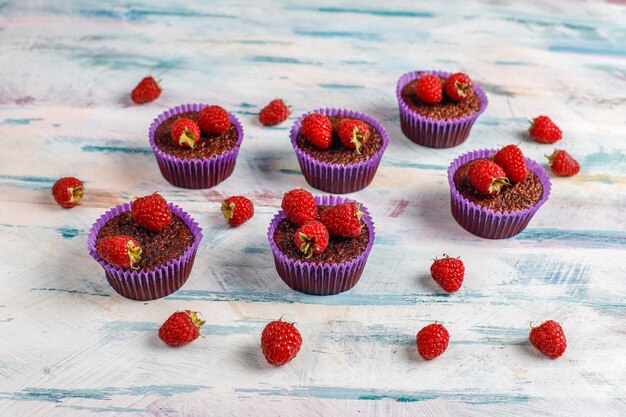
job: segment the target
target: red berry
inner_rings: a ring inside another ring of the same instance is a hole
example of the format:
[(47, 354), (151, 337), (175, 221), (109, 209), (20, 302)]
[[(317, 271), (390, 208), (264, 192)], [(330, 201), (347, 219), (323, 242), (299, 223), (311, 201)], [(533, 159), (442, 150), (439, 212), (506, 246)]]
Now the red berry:
[(221, 107), (216, 105), (212, 105), (204, 108), (198, 115), (198, 124), (202, 132), (203, 132), (209, 135), (216, 134), (220, 135), (226, 133), (230, 126), (230, 117), (227, 111)]
[(558, 127), (549, 117), (545, 116), (539, 116), (533, 120), (529, 131), (530, 136), (537, 142), (541, 143), (550, 144), (554, 143), (562, 138), (562, 132)]
[(171, 346), (180, 346), (189, 343), (198, 338), (200, 334), (199, 330), (201, 326), (205, 324), (205, 321), (199, 318), (199, 313), (187, 310), (183, 311), (179, 311), (174, 313), (163, 323), (158, 332), (159, 337), (162, 341)]
[(171, 136), (174, 143), (179, 146), (189, 148), (194, 148), (195, 144), (200, 140), (200, 130), (197, 124), (193, 120), (186, 118), (178, 118), (171, 126)]
[(494, 195), (499, 193), (502, 186), (510, 183), (506, 177), (505, 171), (497, 164), (487, 159), (479, 159), (472, 163), (468, 171), (469, 180), (473, 187), (480, 192), (487, 195)]
[(299, 228), (294, 235), (294, 244), (305, 254), (306, 258), (310, 258), (314, 254), (321, 254), (326, 248), (329, 241), (329, 234), (327, 229), (320, 221), (314, 220), (307, 223)]
[(537, 327), (532, 327), (529, 335), (529, 339), (532, 345), (548, 357), (555, 359), (563, 355), (567, 346), (566, 338), (563, 330), (560, 324), (552, 320), (548, 320)]
[(81, 204), (82, 198), (84, 194), (84, 187), (82, 182), (78, 179), (74, 177), (65, 177), (56, 181), (52, 188), (52, 194), (57, 204), (64, 208), (71, 208), (77, 205)]
[(314, 145), (320, 149), (327, 149), (332, 144), (332, 125), (330, 121), (326, 116), (316, 113), (312, 113), (305, 118), (302, 122), (302, 132), (307, 139)]
[(101, 259), (114, 266), (123, 269), (129, 269), (127, 268), (137, 269), (136, 264), (140, 261), (141, 257), (142, 249), (134, 238), (124, 235), (119, 236), (110, 236), (99, 239), (96, 245), (96, 250)]
[(440, 259), (436, 258), (430, 268), (432, 278), (447, 292), (450, 293), (456, 292), (462, 285), (464, 278), (464, 273), (465, 271), (463, 262), (458, 258), (452, 258), (444, 254), (445, 257)]
[(271, 126), (276, 125), (282, 122), (288, 118), (291, 112), (282, 99), (275, 99), (262, 109), (259, 114), (259, 122), (263, 125), (267, 126)]
[(416, 341), (418, 352), (423, 359), (428, 360), (434, 359), (444, 353), (448, 346), (449, 340), (449, 333), (443, 325), (437, 323), (433, 323), (422, 328), (416, 335)]
[(161, 88), (157, 82), (152, 76), (148, 76), (143, 78), (131, 93), (131, 99), (134, 103), (139, 104), (144, 104), (156, 100), (160, 96), (161, 92)]
[(353, 119), (342, 119), (337, 126), (337, 132), (340, 140), (344, 147), (348, 149), (355, 149), (358, 154), (361, 148), (368, 140), (370, 136), (370, 130), (368, 125), (364, 121)]
[(283, 365), (289, 362), (296, 356), (300, 349), (302, 344), (302, 336), (293, 324), (278, 320), (268, 323), (262, 332), (261, 341), (261, 345), (263, 353), (268, 363), (277, 366)]
[(527, 178), (528, 170), (524, 156), (518, 146), (512, 144), (504, 147), (495, 154), (493, 161), (501, 167), (502, 167), (507, 177), (511, 182), (516, 183), (523, 181)]
[(254, 215), (254, 207), (252, 201), (243, 196), (233, 196), (226, 199), (222, 202), (221, 211), (227, 223), (232, 227), (236, 227), (244, 223)]
[(427, 104), (433, 105), (438, 103), (442, 101), (443, 95), (442, 84), (440, 78), (433, 74), (426, 74), (419, 78), (416, 84), (416, 93), (418, 98), (422, 101)]
[(297, 188), (285, 193), (281, 205), (283, 211), (288, 220), (297, 225), (301, 226), (310, 221), (318, 219), (317, 205), (313, 196), (310, 192), (304, 189)]
[(140, 225), (154, 232), (159, 232), (167, 227), (170, 223), (172, 219), (172, 213), (165, 199), (157, 193), (156, 193), (143, 197), (139, 197), (132, 202), (131, 209), (132, 214), (136, 222)]
[(349, 238), (353, 238), (358, 236), (361, 234), (362, 226), (360, 218), (363, 215), (358, 204), (353, 202), (347, 202), (326, 208), (320, 215), (320, 220), (326, 227), (330, 235)]
[(576, 175), (580, 170), (580, 166), (578, 162), (567, 152), (563, 150), (556, 149), (551, 156), (545, 156), (548, 158), (551, 169), (554, 174), (558, 176), (562, 176), (566, 177)]
[(447, 96), (453, 101), (457, 102), (461, 102), (465, 100), (473, 94), (473, 84), (470, 78), (466, 74), (462, 73), (456, 73), (448, 77), (444, 85), (444, 89)]

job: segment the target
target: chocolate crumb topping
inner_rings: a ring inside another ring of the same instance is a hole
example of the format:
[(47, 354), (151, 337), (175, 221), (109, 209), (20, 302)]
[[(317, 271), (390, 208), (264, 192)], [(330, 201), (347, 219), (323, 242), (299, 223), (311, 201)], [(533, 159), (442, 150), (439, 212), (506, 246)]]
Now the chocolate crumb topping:
[(363, 162), (374, 156), (383, 147), (383, 141), (380, 132), (370, 124), (364, 121), (369, 126), (371, 134), (369, 140), (362, 146), (360, 155), (356, 150), (346, 149), (341, 143), (336, 132), (336, 127), (339, 122), (346, 117), (338, 116), (327, 116), (333, 127), (333, 139), (331, 145), (328, 149), (324, 150), (319, 149), (308, 140), (301, 131), (298, 134), (296, 141), (299, 148), (306, 153), (321, 161), (345, 165), (347, 164)]
[[(335, 264), (348, 261), (356, 258), (364, 252), (369, 242), (369, 231), (366, 224), (362, 221), (362, 231), (360, 235), (354, 238), (344, 238), (331, 236), (326, 250), (320, 254), (315, 254), (308, 260), (305, 256), (294, 243), (294, 235), (299, 227), (286, 219), (282, 219), (279, 223), (274, 234), (274, 240), (280, 251), (289, 258), (318, 264), (323, 263)], [(329, 206), (318, 206), (318, 212), (321, 213)]]
[(193, 149), (189, 148), (184, 148), (175, 144), (172, 140), (171, 135), (171, 126), (173, 122), (179, 118), (188, 118), (196, 122), (199, 112), (193, 111), (189, 111), (171, 117), (157, 127), (154, 138), (157, 147), (167, 154), (184, 159), (201, 159), (213, 157), (228, 151), (236, 146), (238, 139), (238, 133), (235, 127), (232, 123), (226, 133), (219, 135), (208, 135), (204, 133), (201, 134), (201, 140), (196, 143)]
[(152, 232), (136, 223), (130, 212), (124, 212), (110, 219), (100, 230), (97, 237), (97, 240), (110, 236), (121, 235), (127, 235), (136, 239), (142, 249), (141, 260), (136, 264), (140, 270), (149, 270), (167, 263), (181, 256), (187, 248), (193, 244), (194, 238), (189, 228), (179, 216), (173, 214), (171, 224), (165, 229), (158, 233)]

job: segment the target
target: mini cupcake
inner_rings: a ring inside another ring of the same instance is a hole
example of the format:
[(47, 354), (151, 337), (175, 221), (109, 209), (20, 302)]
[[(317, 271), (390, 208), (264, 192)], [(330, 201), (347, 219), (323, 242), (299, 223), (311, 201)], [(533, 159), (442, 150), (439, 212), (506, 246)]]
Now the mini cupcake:
[[(360, 278), (375, 239), (374, 224), (367, 209), (355, 201), (336, 196), (313, 197), (306, 190), (296, 189), (286, 194), (282, 205), (283, 209), (272, 219), (268, 231), (268, 238), (278, 274), (290, 288), (303, 293), (315, 295), (330, 295), (346, 291), (354, 287)], [(295, 207), (307, 204), (287, 202), (295, 194), (301, 194), (310, 200), (308, 218), (298, 218)], [(325, 236), (314, 234), (320, 229), (326, 232)]]
[(421, 145), (434, 148), (445, 148), (457, 146), (466, 140), (475, 121), (487, 106), (488, 100), (483, 90), (476, 84), (471, 81), (467, 75), (461, 73), (453, 74), (441, 71), (416, 71), (403, 74), (398, 81), (396, 93), (399, 106), (401, 127), (405, 136), (412, 141)]
[[(507, 166), (507, 160), (512, 157), (500, 158), (499, 151), (484, 149), (470, 152), (460, 156), (452, 162), (448, 169), (448, 178), (451, 194), (451, 211), (454, 218), (463, 228), (476, 235), (484, 238), (497, 239), (512, 237), (524, 230), (535, 213), (548, 199), (551, 189), (551, 183), (545, 170), (536, 162), (524, 157), (515, 145), (510, 145), (502, 149), (514, 150), (520, 160), (524, 162), (527, 173), (520, 178), (514, 178), (518, 173)], [(516, 163), (512, 167), (518, 167), (524, 164)], [(516, 181), (508, 180), (513, 177)], [(491, 169), (495, 171), (486, 172)]]
[[(160, 115), (154, 120), (149, 129), (149, 139), (163, 177), (174, 186), (193, 189), (210, 188), (225, 180), (232, 174), (243, 138), (243, 129), (237, 118), (220, 107), (197, 103), (177, 106), (168, 110)], [(173, 127), (178, 119), (187, 119), (198, 125), (187, 125), (182, 136), (174, 137), (175, 133)]]
[(177, 206), (166, 202), (156, 193), (150, 196), (139, 198), (132, 202), (117, 206), (104, 213), (91, 228), (87, 242), (90, 255), (103, 267), (107, 280), (114, 290), (126, 298), (145, 301), (164, 297), (178, 290), (187, 280), (191, 272), (196, 252), (202, 238), (201, 228), (187, 213)]
[[(389, 141), (387, 133), (383, 126), (371, 116), (350, 110), (328, 108), (315, 110), (302, 115), (293, 125), (291, 131), (291, 141), (305, 179), (312, 187), (327, 192), (341, 194), (355, 192), (368, 186), (374, 178), (381, 159)], [(310, 123), (312, 114), (317, 119)]]

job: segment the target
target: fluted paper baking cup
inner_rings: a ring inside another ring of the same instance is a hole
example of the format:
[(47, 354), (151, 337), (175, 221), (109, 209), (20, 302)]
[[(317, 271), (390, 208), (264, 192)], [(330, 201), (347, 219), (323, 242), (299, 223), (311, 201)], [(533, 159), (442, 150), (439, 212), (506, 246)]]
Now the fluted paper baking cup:
[(442, 71), (414, 71), (402, 75), (398, 81), (396, 92), (399, 107), (401, 128), (404, 135), (414, 143), (433, 148), (447, 148), (456, 146), (464, 142), (467, 138), (475, 121), (486, 108), (488, 104), (486, 94), (478, 84), (474, 83), (474, 91), (480, 102), (479, 110), (473, 114), (450, 120), (440, 120), (427, 117), (420, 114), (409, 108), (402, 97), (401, 92), (406, 85), (425, 74), (432, 74), (446, 78), (452, 74)]
[(238, 138), (236, 145), (227, 151), (209, 158), (185, 159), (165, 153), (155, 143), (155, 133), (160, 124), (175, 115), (190, 111), (198, 112), (208, 106), (207, 104), (194, 103), (180, 105), (170, 109), (161, 114), (154, 120), (149, 129), (149, 139), (162, 175), (172, 185), (183, 188), (196, 189), (210, 188), (220, 183), (229, 177), (234, 170), (238, 154), (244, 135), (243, 128), (240, 122), (233, 114), (229, 113), (230, 120), (237, 130)]
[[(286, 217), (282, 210), (272, 219), (268, 231), (268, 239), (273, 255), (277, 272), (283, 281), (292, 289), (306, 294), (317, 295), (328, 295), (337, 294), (349, 290), (355, 286), (361, 276), (374, 242), (375, 236), (374, 224), (367, 208), (361, 205), (360, 209), (363, 213), (362, 220), (367, 226), (369, 233), (369, 241), (367, 247), (358, 257), (344, 262), (333, 264), (319, 264), (292, 259), (283, 254), (274, 241), (274, 234), (281, 220)], [(337, 196), (318, 196), (314, 198), (318, 205), (334, 205), (354, 201)]]
[[(373, 180), (383, 154), (389, 142), (388, 134), (382, 125), (375, 119), (369, 115), (351, 110), (332, 108), (320, 108), (302, 115), (293, 124), (290, 135), (292, 145), (294, 149), (303, 174), (308, 184), (315, 188), (329, 193), (342, 194), (356, 192), (368, 186)], [(321, 161), (302, 150), (297, 143), (297, 137), (302, 125), (303, 119), (311, 113), (317, 113), (329, 116), (339, 116), (361, 120), (369, 124), (379, 131), (383, 143), (381, 149), (373, 156), (362, 162), (346, 164), (340, 164)]]
[(189, 228), (194, 238), (194, 242), (177, 258), (165, 264), (150, 270), (142, 270), (122, 269), (111, 265), (100, 258), (96, 251), (97, 237), (100, 230), (109, 220), (120, 214), (131, 210), (131, 203), (125, 203), (109, 210), (102, 215), (93, 225), (88, 236), (87, 246), (90, 254), (103, 268), (108, 281), (115, 291), (126, 298), (143, 301), (161, 298), (173, 293), (183, 286), (191, 272), (196, 253), (202, 238), (202, 230), (190, 215), (174, 204), (169, 204), (172, 214), (181, 218)]
[(499, 239), (512, 237), (524, 230), (535, 213), (548, 200), (551, 189), (551, 183), (547, 173), (537, 162), (525, 157), (528, 169), (537, 175), (543, 188), (543, 194), (540, 200), (532, 207), (521, 210), (500, 212), (489, 209), (470, 201), (459, 193), (454, 183), (454, 175), (458, 168), (469, 161), (489, 157), (498, 151), (493, 149), (481, 149), (464, 154), (456, 158), (448, 168), (448, 179), (451, 195), (451, 212), (456, 221), (469, 232), (481, 237), (491, 239)]

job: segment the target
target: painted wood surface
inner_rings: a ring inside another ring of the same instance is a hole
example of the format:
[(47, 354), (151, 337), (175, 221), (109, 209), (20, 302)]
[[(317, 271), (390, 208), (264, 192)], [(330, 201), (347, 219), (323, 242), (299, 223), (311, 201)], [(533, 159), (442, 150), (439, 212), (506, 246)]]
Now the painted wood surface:
[[(622, 416), (626, 415), (626, 272), (626, 221), (623, 214), (626, 201), (626, 8), (617, 2), (539, 1), (497, 2), (352, 2), (340, 0), (314, 2), (150, 2), (119, 1), (11, 2), (0, 3), (0, 283), (0, 416), (273, 416)], [(306, 296), (289, 290), (276, 275), (265, 233), (285, 191), (305, 184), (288, 140), (289, 126), (301, 112), (323, 106), (345, 107), (369, 113), (383, 122), (392, 139), (373, 184), (354, 196), (369, 207), (377, 226), (377, 239), (361, 282), (349, 293), (327, 297)], [(524, 135), (528, 117), (549, 113), (565, 131), (561, 146), (580, 159), (583, 171), (573, 179), (553, 178), (553, 194), (522, 235), (503, 241), (485, 241), (463, 231), (450, 216), (446, 168), (454, 157), (469, 150), (518, 142), (526, 154), (539, 162), (553, 147), (533, 143)], [(163, 300), (136, 303), (115, 294), (86, 250), (86, 232), (107, 208), (156, 190), (191, 213), (205, 231), (191, 278), (181, 290)], [(200, 101), (220, 104), (239, 115), (246, 132), (234, 176), (210, 191), (187, 191), (169, 186), (160, 176), (146, 136), (151, 119), (172, 105)], [(435, 150), (414, 145), (400, 134), (394, 83), (402, 73), (417, 69), (464, 70), (486, 89), (490, 102), (467, 142), (455, 149)], [(264, 324), (283, 315), (296, 322), (306, 342), (296, 360), (280, 369), (265, 364), (258, 341)], [(199, 310), (207, 321), (205, 337), (182, 349), (171, 349), (159, 341), (155, 330), (168, 315), (179, 309)], [(526, 339), (530, 323), (552, 318), (563, 323), (570, 344), (563, 358), (552, 361), (535, 352)], [(428, 276), (431, 259), (444, 252), (463, 257), (467, 271), (465, 286), (455, 295), (445, 295)], [(443, 357), (427, 363), (418, 358), (413, 340), (419, 328), (437, 319), (451, 332), (451, 345)], [(256, 204), (255, 218), (237, 231), (225, 227), (218, 208), (222, 198), (231, 194), (248, 194)], [(85, 180), (87, 191), (83, 207), (63, 211), (53, 203), (49, 190), (55, 179), (72, 174)], [(262, 128), (255, 117), (260, 107), (274, 97), (284, 97), (295, 109), (288, 122), (274, 128)], [(146, 106), (132, 106), (127, 93), (148, 72), (161, 79), (165, 91), (159, 100)]]

